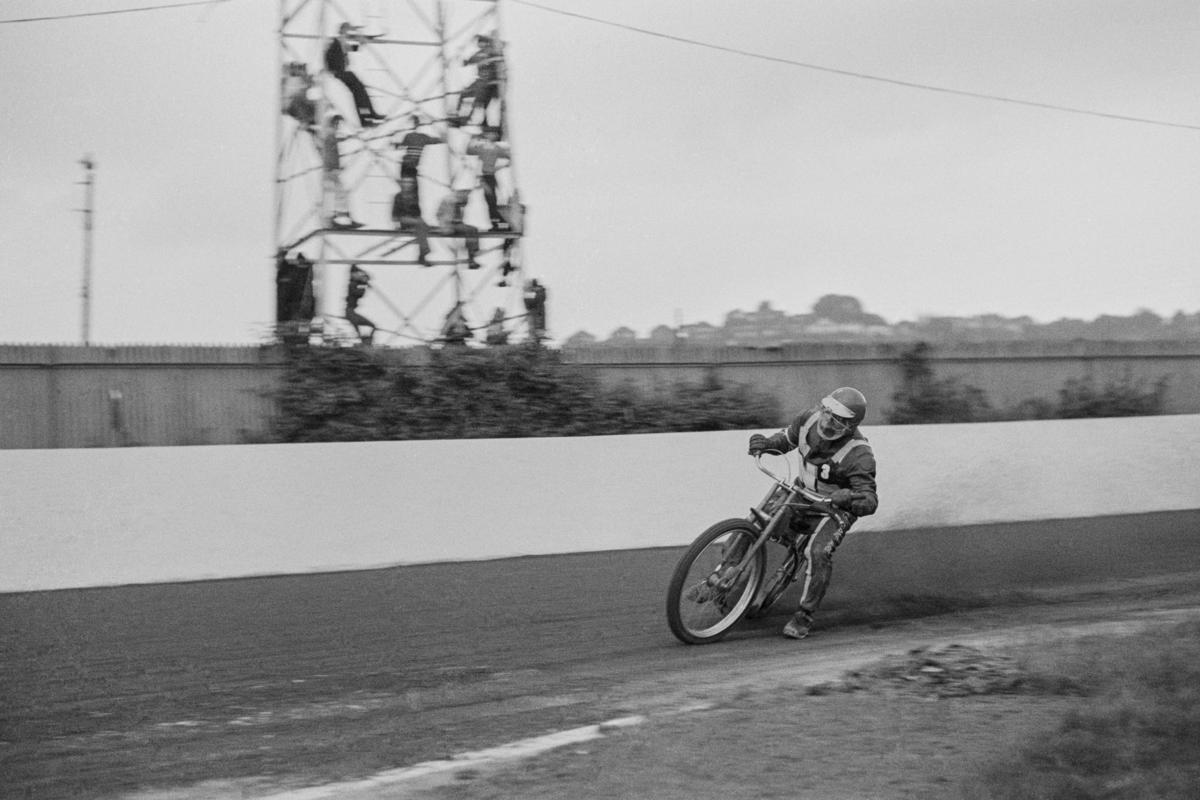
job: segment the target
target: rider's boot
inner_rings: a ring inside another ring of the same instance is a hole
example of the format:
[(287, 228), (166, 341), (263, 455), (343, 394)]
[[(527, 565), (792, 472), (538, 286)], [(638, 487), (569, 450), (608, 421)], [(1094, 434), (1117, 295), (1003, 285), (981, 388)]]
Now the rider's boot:
[(807, 612), (799, 609), (784, 627), (782, 632), (784, 636), (794, 639), (802, 639), (808, 636), (811, 630), (812, 622), (812, 616)]

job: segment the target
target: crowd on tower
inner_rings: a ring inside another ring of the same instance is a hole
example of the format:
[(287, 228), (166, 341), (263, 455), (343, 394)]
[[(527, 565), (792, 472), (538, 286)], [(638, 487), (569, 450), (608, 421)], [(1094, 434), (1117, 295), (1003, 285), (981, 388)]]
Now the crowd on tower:
[[(293, 121), (300, 137), (311, 139), (322, 179), (319, 228), (324, 233), (350, 231), (403, 233), (407, 240), (392, 252), (412, 247), (413, 259), (394, 262), (480, 270), (483, 254), (498, 273), (497, 287), (510, 286), (510, 274), (521, 271), (521, 240), (526, 216), (512, 174), (512, 150), (507, 134), (505, 91), (507, 76), (503, 43), (495, 33), (476, 33), (455, 62), (459, 87), (440, 97), (413, 99), (405, 92), (373, 90), (354, 61), (358, 52), (382, 46), (381, 37), (345, 20), (322, 41), (322, 57), (318, 66), (292, 60), (283, 67), (281, 112)], [(374, 165), (395, 163), (395, 185), (387, 221), (377, 225), (363, 216), (370, 202), (354, 198), (363, 183), (362, 170), (350, 168), (365, 157)], [(359, 313), (358, 305), (372, 286), (370, 276), (355, 263), (348, 275), (345, 318), (365, 344), (371, 342), (377, 327)], [(535, 281), (525, 280), (525, 313), (514, 315), (527, 326), (530, 340), (545, 339), (545, 288)], [(438, 339), (447, 344), (462, 344), (475, 337), (460, 296), (447, 314)], [(311, 270), (311, 254), (283, 252), (276, 258), (281, 285), (292, 279), (297, 267)], [(479, 325), (489, 345), (508, 342), (505, 310), (498, 307), (490, 320)], [(280, 303), (279, 315), (296, 309), (297, 303)], [(441, 193), (435, 200), (422, 197), (430, 189)], [(440, 105), (440, 115), (429, 110)]]

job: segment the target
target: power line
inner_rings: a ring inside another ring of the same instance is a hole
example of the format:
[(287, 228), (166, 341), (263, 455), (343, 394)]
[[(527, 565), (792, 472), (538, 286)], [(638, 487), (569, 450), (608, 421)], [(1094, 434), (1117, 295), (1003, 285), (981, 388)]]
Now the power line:
[(218, 2), (222, 2), (226, 0), (189, 0), (191, 1), (156, 5), (135, 7), (89, 12), (80, 12), (60, 15), (7, 19), (0, 20), (0, 24), (6, 24), (36, 22), (123, 14), (206, 5)]
[(1200, 131), (1200, 125), (1190, 124), (1104, 112), (1061, 105), (1013, 98), (994, 94), (955, 89), (824, 66), (715, 44), (673, 35), (551, 7), (527, 0), (511, 0), (511, 2), (548, 12), (576, 18), (668, 40), (761, 60), (784, 64), (811, 70), (916, 89), (1075, 114), (1160, 126)]

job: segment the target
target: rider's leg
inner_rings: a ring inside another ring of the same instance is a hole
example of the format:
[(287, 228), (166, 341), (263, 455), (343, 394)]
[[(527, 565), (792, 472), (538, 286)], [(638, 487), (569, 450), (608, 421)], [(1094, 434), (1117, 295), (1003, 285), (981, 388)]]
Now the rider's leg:
[(819, 522), (804, 551), (806, 561), (799, 609), (783, 630), (784, 635), (799, 639), (807, 636), (811, 628), (812, 618), (823, 598), (832, 577), (832, 556), (844, 536), (844, 532), (833, 519), (826, 517)]

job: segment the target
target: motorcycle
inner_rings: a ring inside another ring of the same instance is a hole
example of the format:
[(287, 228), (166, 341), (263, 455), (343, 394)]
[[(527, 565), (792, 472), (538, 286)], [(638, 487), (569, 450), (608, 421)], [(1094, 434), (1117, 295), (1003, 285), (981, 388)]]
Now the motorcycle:
[[(771, 488), (746, 518), (730, 518), (713, 524), (695, 539), (675, 567), (667, 593), (667, 620), (673, 635), (686, 644), (709, 644), (724, 638), (742, 619), (763, 615), (804, 570), (806, 546), (818, 524), (801, 524), (798, 531), (791, 523), (817, 523), (813, 517), (831, 517), (843, 535), (853, 521), (849, 514), (833, 506), (829, 497), (806, 488), (789, 474), (782, 477), (763, 466), (761, 454), (754, 457), (757, 468), (772, 480)], [(780, 564), (768, 578), (767, 567), (779, 556)]]

